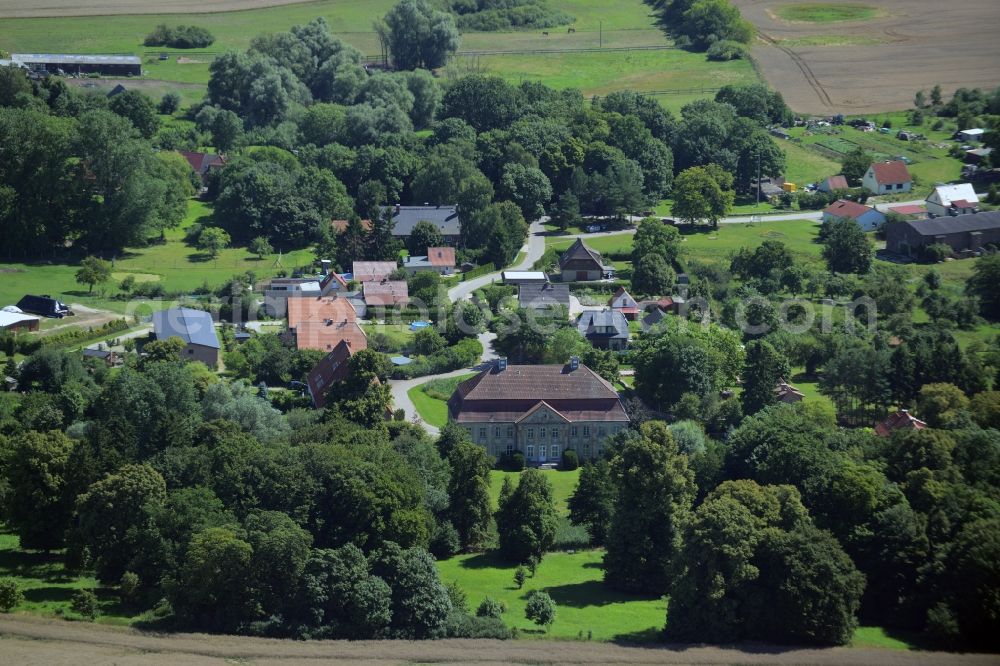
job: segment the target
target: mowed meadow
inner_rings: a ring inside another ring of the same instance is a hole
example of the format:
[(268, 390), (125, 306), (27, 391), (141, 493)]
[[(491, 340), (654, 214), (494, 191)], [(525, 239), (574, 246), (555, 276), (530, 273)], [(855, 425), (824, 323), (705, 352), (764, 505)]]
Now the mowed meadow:
[[(587, 95), (598, 95), (621, 89), (652, 91), (703, 89), (759, 80), (748, 61), (711, 63), (702, 54), (673, 49), (663, 50), (671, 42), (658, 27), (648, 5), (639, 0), (609, 3), (604, 0), (552, 0), (551, 4), (576, 18), (572, 24), (549, 29), (494, 33), (467, 33), (463, 35), (459, 54), (441, 74), (445, 78), (473, 71), (494, 73), (512, 81), (539, 80), (553, 87), (578, 87)], [(135, 53), (142, 56), (147, 79), (194, 84), (207, 83), (210, 63), (215, 56), (230, 49), (246, 49), (256, 34), (278, 31), (324, 16), (335, 34), (370, 57), (380, 53), (372, 24), (392, 7), (394, 0), (321, 0), (290, 5), (214, 13), (7, 18), (0, 34), (0, 49), (12, 52)], [(186, 50), (143, 46), (143, 39), (158, 23), (200, 25), (212, 32), (217, 41), (206, 49)], [(660, 96), (664, 104), (676, 111), (683, 104), (712, 93), (673, 93)], [(167, 61), (158, 60), (161, 53), (170, 54)]]

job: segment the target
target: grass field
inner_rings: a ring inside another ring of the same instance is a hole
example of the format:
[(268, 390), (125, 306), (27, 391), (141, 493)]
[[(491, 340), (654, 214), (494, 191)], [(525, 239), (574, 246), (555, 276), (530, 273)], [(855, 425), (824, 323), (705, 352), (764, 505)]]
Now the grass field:
[(102, 588), (94, 578), (89, 576), (80, 576), (66, 570), (62, 562), (62, 552), (43, 553), (38, 551), (24, 551), (20, 549), (19, 538), (0, 524), (0, 578), (10, 578), (15, 579), (26, 599), (16, 610), (43, 615), (61, 615), (71, 618), (76, 615), (70, 610), (70, 599), (78, 590), (91, 589), (98, 595), (101, 611), (98, 621), (109, 624), (127, 624), (131, 617), (118, 603), (112, 590)]
[[(184, 242), (184, 229), (210, 213), (209, 206), (193, 199), (189, 204), (187, 217), (181, 226), (166, 232), (166, 243), (127, 250), (123, 256), (115, 258), (113, 270), (116, 276), (132, 273), (137, 275), (137, 281), (157, 279), (169, 293), (175, 291), (191, 292), (202, 286), (217, 287), (233, 275), (253, 271), (259, 278), (275, 274), (279, 269), (276, 256), (260, 260), (243, 248), (224, 249), (215, 260), (210, 260)], [(136, 303), (109, 298), (118, 291), (117, 283), (110, 282), (88, 294), (86, 287), (76, 283), (74, 276), (79, 266), (54, 261), (29, 263), (0, 263), (0, 304), (5, 305), (15, 303), (26, 293), (46, 293), (64, 301), (126, 313)], [(312, 262), (312, 254), (308, 249), (282, 254), (281, 265), (287, 269)]]
[(883, 15), (884, 11), (872, 6), (859, 4), (821, 3), (783, 5), (776, 8), (777, 15), (783, 19), (790, 21), (822, 23), (868, 20)]
[[(575, 490), (579, 480), (580, 471), (579, 469), (572, 471), (546, 470), (542, 472), (553, 487), (553, 496), (556, 508), (560, 515), (568, 515), (567, 501)], [(509, 477), (516, 486), (520, 472), (507, 472), (494, 470), (491, 474), (490, 496), (494, 509), (496, 509), (500, 492), (504, 479)]]
[[(508, 609), (503, 618), (506, 625), (518, 627), (521, 637), (577, 638), (590, 636), (597, 641), (617, 640), (640, 641), (654, 641), (665, 623), (666, 602), (664, 598), (640, 597), (618, 593), (604, 586), (601, 566), (603, 550), (588, 550), (571, 554), (560, 552), (546, 554), (533, 577), (528, 578), (523, 588), (518, 590), (513, 582), (514, 567), (492, 554), (475, 554), (458, 556), (437, 564), (444, 583), (456, 582), (466, 593), (472, 610), (487, 596), (504, 602)], [(543, 590), (549, 593), (557, 605), (556, 620), (545, 634), (524, 616), (527, 595), (533, 590)]]
[[(669, 44), (647, 7), (641, 0), (608, 3), (601, 0), (554, 0), (550, 4), (576, 17), (570, 34), (569, 26), (544, 30), (524, 30), (502, 33), (464, 33), (459, 52), (520, 51), (520, 55), (458, 56), (442, 74), (447, 77), (473, 71), (495, 72), (511, 81), (538, 80), (556, 87), (577, 87), (589, 96), (622, 89), (651, 90), (703, 88), (759, 80), (749, 62), (710, 63), (704, 55), (680, 50), (670, 51), (593, 52), (557, 53), (571, 49), (631, 48)], [(138, 53), (143, 59), (145, 79), (201, 85), (207, 83), (209, 63), (219, 54), (231, 49), (246, 49), (255, 34), (284, 30), (320, 16), (326, 18), (335, 34), (367, 55), (379, 54), (378, 40), (371, 28), (373, 19), (384, 14), (394, 4), (394, 0), (324, 0), (278, 7), (204, 14), (132, 15), (5, 19), (0, 41), (0, 49), (16, 52)], [(213, 32), (216, 42), (204, 50), (184, 50), (142, 46), (143, 38), (159, 23), (200, 25)], [(676, 110), (689, 101), (708, 95), (698, 94), (660, 96), (665, 105)], [(169, 83), (158, 83), (148, 92), (155, 97), (170, 89)], [(199, 89), (182, 88), (185, 101), (198, 98)], [(167, 61), (158, 60), (161, 53), (170, 55)], [(524, 53), (540, 50), (556, 53)]]

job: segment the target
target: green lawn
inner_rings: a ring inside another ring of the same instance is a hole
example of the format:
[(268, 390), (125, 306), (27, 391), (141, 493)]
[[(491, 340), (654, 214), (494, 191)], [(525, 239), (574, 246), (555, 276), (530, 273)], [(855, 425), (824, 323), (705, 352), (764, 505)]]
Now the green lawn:
[(410, 389), (408, 395), (421, 418), (430, 425), (440, 428), (446, 426), (448, 416), (447, 401), (459, 383), (475, 375), (477, 373), (469, 373), (452, 378), (433, 380)]
[(834, 22), (867, 20), (884, 15), (885, 11), (872, 6), (859, 4), (823, 3), (808, 3), (804, 4), (794, 4), (778, 6), (775, 11), (780, 18), (790, 21), (824, 23)]
[[(590, 634), (593, 640), (655, 640), (665, 622), (666, 602), (664, 598), (641, 597), (617, 593), (604, 586), (601, 566), (603, 551), (591, 550), (572, 554), (560, 552), (546, 554), (533, 577), (529, 578), (519, 591), (513, 583), (514, 567), (492, 554), (477, 554), (458, 556), (437, 564), (444, 583), (456, 582), (466, 592), (472, 611), (487, 596), (504, 602), (508, 609), (503, 618), (506, 625), (518, 627), (521, 637), (541, 637), (573, 639)], [(527, 594), (533, 590), (544, 590), (551, 595), (557, 606), (556, 619), (546, 634), (524, 617)]]
[(128, 624), (132, 616), (119, 605), (113, 591), (103, 588), (92, 576), (79, 576), (66, 570), (63, 564), (61, 552), (21, 551), (18, 537), (0, 526), (0, 578), (10, 578), (16, 581), (25, 596), (25, 602), (16, 608), (16, 612), (26, 612), (43, 615), (63, 615), (70, 618), (76, 616), (70, 609), (70, 600), (73, 594), (82, 589), (91, 589), (99, 596), (101, 611), (98, 622), (110, 624)]
[(827, 177), (839, 174), (841, 169), (840, 163), (790, 141), (779, 141), (778, 145), (785, 151), (786, 161), (785, 180), (800, 185), (817, 182)]
[[(260, 260), (243, 248), (225, 248), (215, 260), (209, 259), (183, 241), (185, 227), (210, 214), (210, 208), (203, 202), (192, 200), (189, 204), (187, 217), (181, 226), (167, 231), (167, 242), (142, 248), (130, 248), (121, 256), (114, 259), (113, 269), (116, 282), (96, 287), (93, 294), (88, 294), (86, 287), (76, 283), (75, 275), (78, 265), (62, 263), (0, 263), (0, 306), (15, 303), (26, 293), (45, 293), (64, 301), (121, 312), (129, 312), (134, 303), (108, 298), (118, 292), (118, 283), (127, 273), (135, 274), (137, 281), (158, 280), (168, 292), (180, 291), (189, 293), (202, 286), (216, 287), (234, 275), (252, 271), (260, 278), (276, 274), (279, 268), (277, 255)], [(287, 269), (311, 263), (313, 258), (309, 249), (282, 253), (279, 266)], [(150, 307), (167, 307), (165, 302)]]
[[(572, 471), (546, 470), (542, 471), (553, 488), (553, 495), (557, 511), (562, 515), (568, 515), (567, 501), (576, 489), (579, 479), (580, 469)], [(520, 472), (507, 472), (494, 470), (491, 474), (490, 496), (493, 507), (497, 508), (499, 495), (504, 479), (509, 477), (516, 486)]]

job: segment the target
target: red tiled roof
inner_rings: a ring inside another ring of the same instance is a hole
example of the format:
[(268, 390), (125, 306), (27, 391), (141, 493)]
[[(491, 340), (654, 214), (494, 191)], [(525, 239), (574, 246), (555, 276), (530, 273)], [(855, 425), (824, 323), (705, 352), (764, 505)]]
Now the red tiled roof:
[(333, 296), (325, 297), (298, 297), (288, 298), (287, 307), (288, 329), (296, 329), (302, 322), (317, 321), (343, 321), (354, 322), (357, 318), (355, 310), (347, 299)]
[(533, 403), (545, 399), (551, 404), (553, 399), (566, 400), (618, 399), (618, 395), (612, 385), (583, 364), (576, 370), (571, 370), (569, 365), (550, 364), (546, 365), (510, 365), (503, 371), (493, 368), (486, 370), (458, 385), (457, 391), (465, 400), (529, 400)]
[(428, 260), (431, 265), (441, 267), (454, 267), (456, 263), (455, 249), (451, 247), (427, 247), (427, 254)]
[(841, 175), (833, 176), (826, 179), (825, 183), (830, 190), (844, 189), (848, 189), (848, 183), (845, 176)]
[(881, 437), (890, 437), (894, 431), (901, 429), (911, 429), (918, 430), (927, 428), (926, 423), (912, 416), (908, 411), (904, 409), (890, 415), (884, 420), (876, 425), (874, 430), (877, 435)]
[(906, 205), (902, 205), (894, 207), (890, 207), (890, 211), (903, 215), (921, 215), (926, 213), (924, 206), (915, 204), (910, 204)]
[(380, 281), (389, 277), (397, 268), (396, 262), (392, 261), (354, 261), (352, 267), (353, 279), (360, 282), (375, 281)]
[(879, 184), (894, 184), (911, 182), (911, 178), (906, 163), (900, 160), (876, 163), (870, 165), (874, 172), (875, 181)]
[[(343, 233), (349, 225), (349, 220), (332, 220), (330, 223), (332, 230), (336, 233)], [(367, 219), (361, 219), (361, 225), (365, 232), (370, 232), (373, 227), (372, 221)]]
[(323, 351), (331, 351), (342, 342), (349, 344), (353, 353), (367, 348), (367, 337), (356, 321), (344, 321), (326, 320), (324, 321), (310, 321), (300, 322), (295, 331), (296, 345), (298, 349), (313, 349)]
[(959, 209), (974, 208), (976, 204), (973, 204), (966, 200), (963, 199), (959, 200), (952, 200), (952, 207)]
[(859, 203), (842, 199), (835, 202), (825, 209), (824, 212), (842, 218), (848, 218), (856, 220), (873, 209)]
[(387, 305), (404, 304), (408, 303), (408, 284), (404, 281), (394, 281), (384, 280), (380, 282), (365, 282), (363, 285), (363, 291), (364, 299), (367, 305)]
[(324, 408), (326, 404), (326, 395), (331, 385), (346, 378), (349, 366), (348, 362), (353, 353), (351, 343), (347, 340), (342, 340), (335, 348), (315, 365), (307, 376), (307, 382), (315, 406), (320, 409)]

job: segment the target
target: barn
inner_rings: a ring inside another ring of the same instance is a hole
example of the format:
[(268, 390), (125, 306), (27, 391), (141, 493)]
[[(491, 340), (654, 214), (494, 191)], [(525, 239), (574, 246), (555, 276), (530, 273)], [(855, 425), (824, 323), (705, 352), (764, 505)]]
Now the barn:
[(138, 56), (125, 54), (33, 54), (15, 53), (11, 55), (11, 62), (34, 71), (42, 71), (54, 74), (85, 74), (94, 73), (111, 76), (141, 76), (141, 60)]

